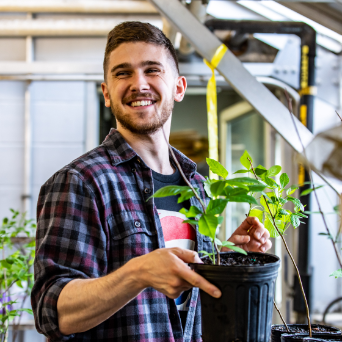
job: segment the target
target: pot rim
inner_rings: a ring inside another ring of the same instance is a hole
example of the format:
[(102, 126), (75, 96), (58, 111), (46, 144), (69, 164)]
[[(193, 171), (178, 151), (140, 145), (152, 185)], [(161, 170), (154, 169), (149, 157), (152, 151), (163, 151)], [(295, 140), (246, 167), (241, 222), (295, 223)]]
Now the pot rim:
[[(247, 252), (249, 256), (250, 255), (268, 255), (275, 258), (276, 259), (274, 262), (270, 262), (262, 265), (215, 265), (209, 265), (197, 263), (189, 263), (189, 266), (193, 268), (193, 266), (197, 268), (200, 267), (201, 269), (205, 268), (206, 269), (223, 268), (227, 269), (228, 268), (236, 269), (241, 268), (255, 269), (256, 268), (263, 269), (271, 267), (273, 267), (277, 264), (280, 264), (280, 258), (276, 255), (268, 253), (254, 252)], [(220, 255), (233, 254), (242, 254), (237, 252), (231, 251), (227, 252), (220, 252)], [(208, 258), (208, 256), (205, 256), (200, 258), (202, 259), (200, 260)]]

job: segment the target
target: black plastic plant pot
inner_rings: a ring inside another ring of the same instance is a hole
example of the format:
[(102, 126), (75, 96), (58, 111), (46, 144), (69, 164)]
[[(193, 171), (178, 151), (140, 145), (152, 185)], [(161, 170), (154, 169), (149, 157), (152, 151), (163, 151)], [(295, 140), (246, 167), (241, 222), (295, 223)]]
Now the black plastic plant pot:
[(304, 341), (317, 342), (334, 341), (342, 341), (342, 335), (323, 334), (321, 334), (319, 336), (316, 334), (315, 333), (316, 337), (308, 337), (304, 338)]
[(293, 334), (288, 334), (286, 333), (282, 334), (281, 338), (281, 342), (302, 342), (310, 340), (311, 341), (342, 341), (342, 335), (340, 334), (336, 334), (336, 332), (332, 332), (330, 333), (312, 333), (312, 337), (310, 338), (308, 333), (302, 334), (297, 333)]
[[(224, 266), (200, 264), (191, 264), (192, 268), (198, 273), (221, 290), (222, 294), (221, 298), (214, 298), (200, 290), (202, 318), (202, 336), (203, 342), (224, 342), (231, 341), (254, 342), (269, 342), (271, 329), (275, 283), (277, 277), (280, 264), (279, 258), (275, 255), (259, 253), (248, 253), (248, 256), (262, 259), (264, 263), (260, 265), (240, 265)], [(234, 259), (241, 257), (241, 254), (233, 252), (220, 253), (221, 259), (226, 255)], [(201, 259), (205, 262), (206, 257)]]
[[(341, 335), (341, 331), (337, 328), (331, 326), (319, 324), (312, 324), (312, 329), (314, 334), (325, 334), (327, 333), (331, 335)], [(271, 342), (281, 342), (281, 338), (282, 334), (288, 334), (288, 333), (284, 325), (272, 325), (271, 332)], [(306, 324), (288, 324), (289, 330), (290, 330), (289, 334), (308, 334), (308, 325)]]

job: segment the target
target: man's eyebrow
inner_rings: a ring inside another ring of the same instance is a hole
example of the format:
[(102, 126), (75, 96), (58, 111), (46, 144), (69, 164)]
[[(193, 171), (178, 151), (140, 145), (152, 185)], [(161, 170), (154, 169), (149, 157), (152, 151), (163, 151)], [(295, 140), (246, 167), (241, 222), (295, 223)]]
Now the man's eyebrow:
[(115, 66), (111, 69), (111, 73), (113, 73), (115, 70), (123, 68), (131, 68), (132, 66), (132, 64), (128, 63), (123, 63), (119, 64)]
[[(162, 67), (164, 67), (162, 63), (161, 63), (157, 61), (147, 60), (140, 63), (141, 68), (142, 67), (147, 66), (158, 65)], [(128, 63), (122, 63), (115, 66), (111, 69), (111, 73), (113, 73), (118, 69), (128, 68), (132, 68), (132, 64)]]
[(143, 61), (141, 64), (141, 66), (145, 66), (158, 65), (162, 67), (164, 67), (163, 64), (157, 61), (147, 60), (148, 61)]

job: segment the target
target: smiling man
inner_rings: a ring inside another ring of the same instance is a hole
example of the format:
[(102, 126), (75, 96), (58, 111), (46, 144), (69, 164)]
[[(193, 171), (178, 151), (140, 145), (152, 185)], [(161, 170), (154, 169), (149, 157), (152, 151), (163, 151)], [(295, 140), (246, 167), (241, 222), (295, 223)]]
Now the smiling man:
[[(165, 185), (176, 184), (183, 185), (183, 181), (170, 156), (164, 135), (169, 136), (174, 101), (182, 101), (186, 88), (186, 78), (179, 75), (176, 53), (170, 41), (155, 26), (138, 22), (126, 22), (117, 26), (109, 33), (104, 60), (105, 81), (102, 86), (106, 106), (111, 108), (117, 122), (117, 130), (112, 130), (101, 145), (72, 162), (54, 174), (41, 188), (37, 209), (38, 223), (35, 268), (35, 282), (31, 297), (37, 330), (49, 337), (51, 341), (201, 341), (201, 324), (199, 288), (216, 298), (221, 296), (220, 290), (190, 269), (186, 263), (200, 262), (196, 250), (211, 250), (210, 242), (203, 237), (194, 226), (184, 224), (179, 209), (198, 204), (194, 198), (179, 205), (176, 197), (147, 200), (153, 192)], [(269, 234), (256, 218), (247, 218), (229, 239), (246, 250), (263, 252), (270, 248)], [(196, 171), (196, 164), (174, 149), (176, 156), (190, 182), (199, 189), (202, 199), (206, 200), (201, 177)]]

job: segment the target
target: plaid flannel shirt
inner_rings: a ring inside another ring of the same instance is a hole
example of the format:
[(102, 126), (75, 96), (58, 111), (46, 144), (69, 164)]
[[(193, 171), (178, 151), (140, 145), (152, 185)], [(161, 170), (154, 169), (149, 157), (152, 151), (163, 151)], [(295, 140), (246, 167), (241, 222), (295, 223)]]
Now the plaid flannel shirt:
[[(35, 281), (31, 297), (32, 306), (37, 330), (47, 336), (52, 341), (142, 341), (150, 342), (175, 341), (201, 341), (201, 319), (198, 287), (193, 289), (186, 325), (183, 332), (175, 301), (152, 288), (147, 288), (134, 299), (104, 322), (85, 332), (66, 336), (61, 333), (58, 326), (57, 301), (60, 293), (66, 284), (74, 279), (85, 279), (102, 277), (116, 270), (131, 259), (148, 253), (156, 249), (165, 247), (162, 229), (157, 210), (152, 199), (146, 202), (153, 192), (152, 171), (122, 137), (118, 131), (112, 129), (102, 144), (64, 167), (51, 177), (41, 188), (37, 208), (37, 217), (36, 256), (34, 264)], [(174, 149), (175, 154), (183, 169), (186, 176), (200, 192), (201, 198), (206, 199), (202, 183), (203, 179), (196, 171), (196, 165), (181, 153)], [(196, 250), (210, 250), (210, 241), (199, 233), (196, 226)], [(199, 206), (198, 200), (191, 198), (191, 205)]]

